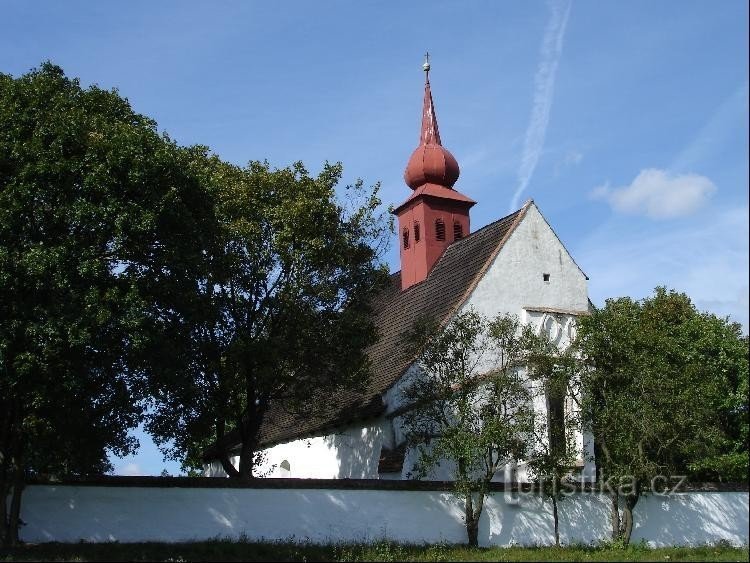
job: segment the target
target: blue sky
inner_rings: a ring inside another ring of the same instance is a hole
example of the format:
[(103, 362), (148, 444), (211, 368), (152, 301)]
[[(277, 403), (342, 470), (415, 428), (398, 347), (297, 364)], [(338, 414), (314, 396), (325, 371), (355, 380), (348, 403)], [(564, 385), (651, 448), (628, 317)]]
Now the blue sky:
[[(462, 166), (457, 188), (479, 202), (471, 211), (474, 230), (498, 218), (532, 196), (589, 278), (590, 298), (599, 305), (609, 296), (646, 297), (657, 284), (688, 292), (699, 307), (748, 324), (748, 4), (744, 0), (603, 2), (596, 0), (507, 1), (319, 2), (46, 2), (4, 0), (0, 20), (0, 72), (20, 75), (48, 58), (85, 83), (116, 89), (181, 144), (206, 144), (225, 159), (241, 164), (261, 158), (281, 167), (299, 159), (316, 172), (326, 160), (344, 163), (346, 181), (382, 182), (383, 203), (399, 203), (409, 195), (401, 174), (418, 138), (423, 83), (422, 56), (427, 49), (432, 55), (431, 83), (443, 142)], [(163, 467), (177, 474), (177, 464), (165, 462), (146, 436), (139, 456), (115, 461), (117, 473), (158, 474)], [(399, 269), (396, 247), (387, 256), (392, 269)]]

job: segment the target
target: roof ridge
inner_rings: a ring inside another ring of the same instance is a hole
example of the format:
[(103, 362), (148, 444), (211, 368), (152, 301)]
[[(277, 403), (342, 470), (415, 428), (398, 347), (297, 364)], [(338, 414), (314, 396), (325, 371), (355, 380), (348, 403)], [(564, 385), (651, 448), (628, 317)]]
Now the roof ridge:
[(459, 246), (460, 244), (485, 230), (511, 218), (512, 217), (524, 211), (533, 200), (529, 200), (519, 209), (503, 217), (485, 225), (476, 231), (472, 232), (467, 236), (453, 242), (446, 247), (446, 249), (438, 260), (435, 265), (442, 259), (450, 248)]
[[(521, 208), (503, 217), (485, 225), (479, 229), (460, 239), (454, 241), (448, 245), (428, 273), (424, 280), (411, 285), (405, 289), (401, 290), (404, 293), (418, 287), (427, 281), (430, 275), (438, 266), (452, 248), (460, 248), (461, 244), (469, 240), (476, 235), (492, 227), (517, 215), (526, 209), (534, 201), (529, 199)], [(392, 273), (391, 276), (400, 275), (401, 270)]]
[(513, 221), (498, 243), (494, 247), (478, 272), (473, 277), (464, 293), (454, 304), (449, 310), (441, 323), (441, 325), (458, 311), (468, 299), (476, 288), (479, 282), (484, 276), (491, 265), (495, 260), (507, 241), (512, 235), (520, 223), (525, 217), (528, 210), (534, 203), (532, 199), (528, 199), (520, 209), (513, 213), (508, 215), (500, 220), (493, 223), (495, 224), (513, 217)]

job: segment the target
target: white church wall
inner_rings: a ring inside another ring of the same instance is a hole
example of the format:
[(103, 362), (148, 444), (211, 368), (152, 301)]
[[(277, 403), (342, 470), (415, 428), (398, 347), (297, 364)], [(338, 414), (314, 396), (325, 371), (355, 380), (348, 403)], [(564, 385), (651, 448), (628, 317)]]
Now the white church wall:
[[(264, 462), (254, 473), (259, 476), (326, 479), (333, 478), (355, 478), (359, 479), (378, 478), (378, 464), (382, 445), (393, 448), (393, 440), (390, 422), (385, 418), (353, 425), (322, 436), (296, 440), (276, 445), (265, 450), (266, 458)], [(213, 462), (204, 471), (204, 476), (227, 476), (218, 462)], [(236, 467), (238, 460), (235, 456), (232, 461)]]
[[(532, 204), (527, 210), (525, 216), (513, 232), (462, 308), (471, 307), (489, 318), (505, 312), (522, 316), (524, 307), (547, 308), (553, 310), (588, 311), (587, 280), (536, 206)], [(549, 274), (549, 281), (544, 281), (544, 274)]]
[[(536, 206), (532, 204), (460, 310), (472, 309), (489, 319), (503, 313), (517, 315), (522, 323), (532, 325), (537, 333), (544, 331), (562, 349), (566, 348), (574, 338), (576, 316), (588, 310), (588, 290), (586, 276), (574, 261)], [(584, 446), (591, 448), (591, 437), (577, 431), (576, 442), (584, 463), (583, 476), (588, 480), (596, 471), (591, 452), (585, 451)], [(546, 416), (547, 407), (545, 398), (537, 391), (534, 401), (534, 408), (542, 416)], [(527, 480), (526, 465), (521, 463), (518, 467), (518, 480)]]
[[(441, 542), (462, 543), (466, 541), (460, 500), (446, 492), (432, 491), (271, 488), (228, 488), (32, 485), (25, 489), (21, 516), (25, 524), (19, 533), (24, 542), (131, 542), (154, 541), (171, 542), (225, 538), (272, 541), (277, 540), (309, 541), (316, 543), (343, 542), (369, 542), (384, 539), (408, 543)], [(636, 506), (633, 541), (645, 540), (652, 546), (691, 545), (728, 541), (735, 545), (748, 544), (748, 492), (691, 492), (642, 498)], [(489, 495), (480, 523), (480, 545), (526, 545), (551, 544), (554, 540), (551, 507), (538, 496), (527, 493), (512, 495), (499, 492)], [(564, 543), (599, 542), (608, 538), (608, 499), (600, 494), (578, 493), (560, 503), (561, 538)]]

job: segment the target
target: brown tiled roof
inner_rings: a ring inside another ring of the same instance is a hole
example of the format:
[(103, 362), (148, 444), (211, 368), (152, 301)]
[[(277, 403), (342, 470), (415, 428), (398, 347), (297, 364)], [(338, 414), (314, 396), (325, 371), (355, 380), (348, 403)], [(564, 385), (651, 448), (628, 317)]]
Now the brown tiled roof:
[(482, 277), (507, 238), (523, 216), (531, 201), (520, 210), (486, 226), (449, 246), (424, 281), (402, 291), (399, 271), (391, 276), (390, 285), (379, 294), (373, 306), (379, 338), (367, 351), (373, 368), (367, 389), (359, 393), (347, 391), (319, 401), (316, 407), (316, 416), (302, 420), (281, 409), (273, 409), (267, 413), (261, 432), (260, 441), (264, 446), (318, 434), (324, 430), (342, 426), (356, 420), (364, 420), (376, 417), (385, 410), (381, 395), (398, 381), (412, 361), (404, 355), (401, 337), (419, 317), (428, 317), (443, 323), (462, 304)]

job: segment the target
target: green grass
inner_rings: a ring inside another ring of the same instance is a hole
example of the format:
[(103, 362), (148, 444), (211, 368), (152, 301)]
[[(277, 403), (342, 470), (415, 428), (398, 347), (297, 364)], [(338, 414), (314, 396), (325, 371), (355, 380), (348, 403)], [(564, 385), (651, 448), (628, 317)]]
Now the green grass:
[(261, 543), (221, 540), (203, 542), (167, 544), (163, 543), (81, 543), (76, 544), (50, 543), (23, 545), (10, 550), (0, 548), (0, 561), (309, 561), (572, 561), (748, 561), (748, 547), (736, 548), (725, 545), (686, 548), (680, 547), (652, 549), (642, 545), (634, 545), (625, 549), (605, 546), (531, 547), (514, 547), (470, 548), (460, 545), (440, 544), (419, 546), (382, 542), (372, 544), (332, 545), (317, 546), (312, 544), (287, 542)]

